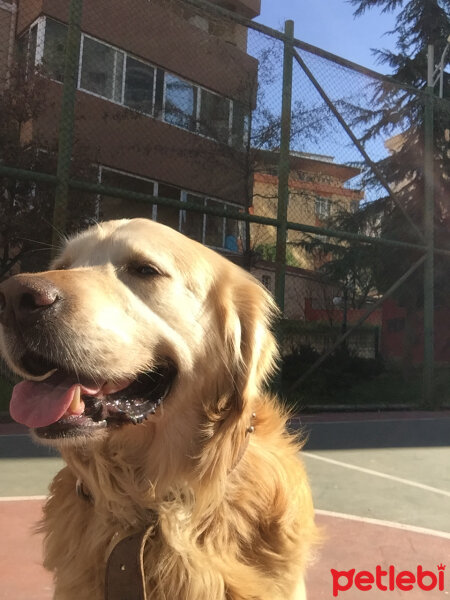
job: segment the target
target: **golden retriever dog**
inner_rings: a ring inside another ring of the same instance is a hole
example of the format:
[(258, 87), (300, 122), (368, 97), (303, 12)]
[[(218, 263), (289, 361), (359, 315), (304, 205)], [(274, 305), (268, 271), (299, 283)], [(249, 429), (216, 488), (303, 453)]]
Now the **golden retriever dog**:
[[(32, 428), (35, 439), (58, 448), (67, 464), (52, 481), (40, 529), (44, 534), (45, 567), (54, 573), (56, 600), (102, 600), (106, 598), (168, 600), (299, 600), (305, 598), (304, 576), (316, 534), (310, 489), (298, 455), (299, 443), (286, 431), (286, 413), (265, 388), (278, 353), (270, 327), (276, 309), (270, 296), (252, 276), (211, 250), (169, 228), (146, 219), (107, 221), (70, 238), (48, 272), (15, 275), (0, 285), (1, 352), (11, 368), (25, 379), (14, 388), (10, 411), (14, 419)], [(128, 558), (140, 565), (144, 590), (115, 588), (115, 581), (126, 575)], [(113, 560), (110, 554), (133, 534), (143, 537), (138, 550), (130, 543), (124, 557)]]

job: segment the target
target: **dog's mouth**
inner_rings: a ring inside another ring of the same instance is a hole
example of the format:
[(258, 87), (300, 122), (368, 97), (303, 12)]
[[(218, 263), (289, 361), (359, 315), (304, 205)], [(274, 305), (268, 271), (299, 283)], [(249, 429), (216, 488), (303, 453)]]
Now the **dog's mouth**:
[(138, 375), (117, 380), (105, 380), (100, 382), (80, 373), (71, 372), (33, 352), (27, 352), (22, 358), (21, 362), (24, 369), (34, 377), (41, 377), (40, 381), (25, 380), (14, 387), (10, 408), (11, 416), (17, 421), (34, 429), (38, 436), (44, 438), (72, 437), (108, 427), (116, 427), (128, 424), (138, 424), (154, 413), (171, 389), (177, 373), (175, 366), (168, 360), (161, 361), (149, 371)]

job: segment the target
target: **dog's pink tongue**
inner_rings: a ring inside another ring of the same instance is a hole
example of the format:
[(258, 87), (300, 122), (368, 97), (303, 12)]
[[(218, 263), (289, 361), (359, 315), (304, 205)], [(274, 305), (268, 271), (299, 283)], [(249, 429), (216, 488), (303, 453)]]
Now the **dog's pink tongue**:
[[(65, 378), (56, 382), (54, 376), (42, 382), (23, 381), (14, 387), (10, 405), (10, 414), (14, 420), (31, 428), (44, 427), (52, 424), (59, 420), (67, 411), (72, 402), (78, 383), (74, 383), (72, 378)], [(94, 396), (99, 390), (82, 386), (82, 393), (87, 393)]]

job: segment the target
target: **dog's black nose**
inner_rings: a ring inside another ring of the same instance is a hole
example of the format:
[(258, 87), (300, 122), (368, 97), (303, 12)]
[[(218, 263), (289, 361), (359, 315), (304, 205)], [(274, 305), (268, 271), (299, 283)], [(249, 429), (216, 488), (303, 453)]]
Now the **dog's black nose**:
[(16, 275), (3, 282), (0, 286), (0, 322), (4, 325), (12, 324), (13, 320), (22, 326), (30, 326), (34, 324), (51, 308), (53, 312), (57, 307), (61, 298), (60, 292), (56, 286), (50, 281), (43, 277), (26, 275)]

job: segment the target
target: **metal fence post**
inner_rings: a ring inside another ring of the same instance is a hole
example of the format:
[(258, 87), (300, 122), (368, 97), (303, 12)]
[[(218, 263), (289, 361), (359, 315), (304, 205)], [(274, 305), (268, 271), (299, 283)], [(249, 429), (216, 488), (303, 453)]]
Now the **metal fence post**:
[(424, 360), (423, 367), (424, 403), (430, 407), (434, 402), (434, 266), (434, 215), (435, 211), (434, 202), (434, 106), (433, 72), (434, 68), (434, 48), (431, 44), (428, 48), (428, 80), (427, 93), (425, 97), (424, 126), (424, 225), (426, 249), (426, 260), (424, 266)]
[(78, 75), (81, 29), (82, 8), (83, 0), (71, 0), (70, 4), (68, 28), (65, 53), (64, 78), (62, 101), (59, 128), (57, 167), (57, 178), (58, 182), (56, 186), (53, 219), (52, 252), (55, 253), (62, 234), (66, 230), (70, 171), (73, 146), (75, 103)]
[(281, 120), (281, 132), (278, 171), (278, 204), (277, 219), (278, 223), (276, 244), (275, 279), (275, 298), (281, 311), (284, 312), (285, 290), (286, 258), (287, 226), (287, 215), (289, 196), (290, 152), (291, 122), (292, 94), (294, 39), (294, 24), (293, 20), (286, 20), (285, 25), (285, 32), (286, 38), (284, 44), (283, 79), (282, 105)]

